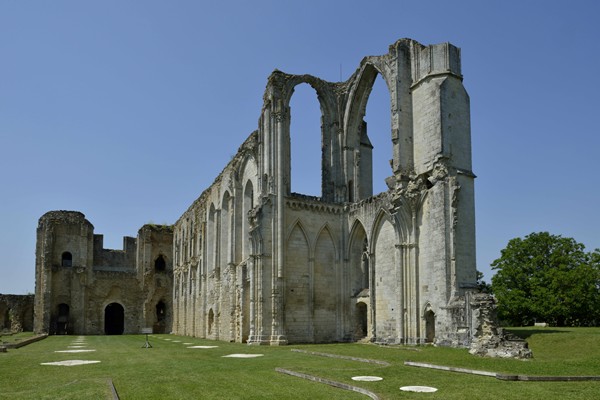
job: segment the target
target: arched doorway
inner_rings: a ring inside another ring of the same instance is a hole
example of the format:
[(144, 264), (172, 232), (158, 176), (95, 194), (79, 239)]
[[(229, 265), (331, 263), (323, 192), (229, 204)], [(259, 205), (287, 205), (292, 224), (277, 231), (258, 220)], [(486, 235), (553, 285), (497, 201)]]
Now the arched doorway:
[(368, 310), (367, 306), (363, 301), (356, 303), (356, 308), (355, 312), (356, 318), (356, 331), (355, 335), (357, 340), (364, 339), (368, 334), (368, 314), (367, 310)]
[(110, 335), (119, 335), (123, 334), (124, 330), (124, 307), (117, 303), (111, 303), (106, 306), (105, 311), (105, 334)]
[(424, 315), (425, 319), (425, 342), (428, 343), (433, 343), (435, 338), (435, 315), (433, 311), (431, 310), (427, 310)]

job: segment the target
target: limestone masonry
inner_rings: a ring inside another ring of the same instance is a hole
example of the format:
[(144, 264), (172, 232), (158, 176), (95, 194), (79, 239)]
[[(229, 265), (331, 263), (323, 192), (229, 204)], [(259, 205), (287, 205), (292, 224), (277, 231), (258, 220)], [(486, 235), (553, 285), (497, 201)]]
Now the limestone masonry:
[[(478, 331), (478, 319), (471, 310), (476, 284), (474, 198), (474, 175), (472, 171), (469, 98), (462, 83), (460, 49), (448, 43), (426, 46), (403, 38), (390, 46), (388, 55), (364, 57), (355, 73), (345, 82), (331, 83), (310, 75), (291, 75), (275, 70), (268, 79), (257, 130), (250, 135), (211, 186), (196, 199), (173, 226), (144, 225), (135, 238), (124, 238), (123, 250), (104, 250), (101, 235), (94, 234), (92, 224), (79, 212), (53, 210), (39, 220), (36, 255), (35, 331), (41, 332), (84, 334), (138, 333), (148, 326), (156, 331), (253, 344), (313, 343), (366, 340), (383, 343), (432, 343), (455, 346), (469, 346)], [(305, 82), (316, 90), (321, 109), (322, 165), (321, 198), (291, 193), (290, 101), (296, 86)], [(378, 74), (386, 81), (390, 96), (391, 120), (390, 146), (394, 149), (387, 182), (388, 191), (372, 194), (372, 147), (364, 118), (368, 97)]]

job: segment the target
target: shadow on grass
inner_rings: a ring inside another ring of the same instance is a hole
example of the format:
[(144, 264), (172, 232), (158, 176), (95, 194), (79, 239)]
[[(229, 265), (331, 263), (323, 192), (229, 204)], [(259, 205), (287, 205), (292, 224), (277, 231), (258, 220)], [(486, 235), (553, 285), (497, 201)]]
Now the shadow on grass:
[(569, 330), (565, 330), (547, 329), (549, 328), (541, 329), (518, 328), (514, 328), (503, 328), (507, 331), (521, 338), (522, 339), (526, 339), (533, 335), (538, 334), (564, 333), (569, 333)]

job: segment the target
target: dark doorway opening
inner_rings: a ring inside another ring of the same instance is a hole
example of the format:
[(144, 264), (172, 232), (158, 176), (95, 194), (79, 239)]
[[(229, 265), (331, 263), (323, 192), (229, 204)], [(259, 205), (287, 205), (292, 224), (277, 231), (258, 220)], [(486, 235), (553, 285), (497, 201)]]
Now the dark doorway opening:
[(433, 343), (435, 338), (435, 315), (433, 311), (430, 310), (425, 313), (425, 326), (426, 324), (425, 333), (426, 334), (425, 341), (427, 343)]
[(105, 334), (110, 335), (119, 335), (123, 334), (124, 330), (124, 309), (120, 304), (116, 303), (112, 303), (107, 305), (105, 309)]
[(64, 303), (58, 304), (57, 329), (56, 333), (60, 335), (61, 334), (65, 335), (68, 334), (69, 322), (69, 305)]
[(212, 309), (209, 310), (208, 321), (208, 334), (211, 334), (214, 322), (214, 313)]
[(69, 252), (64, 252), (61, 257), (61, 265), (64, 267), (71, 267), (72, 265), (72, 254)]
[(162, 255), (159, 255), (155, 261), (155, 271), (158, 272), (165, 272), (166, 268), (166, 264), (165, 260)]
[(364, 339), (368, 334), (368, 317), (367, 306), (364, 302), (360, 302), (356, 304), (356, 339), (359, 340)]

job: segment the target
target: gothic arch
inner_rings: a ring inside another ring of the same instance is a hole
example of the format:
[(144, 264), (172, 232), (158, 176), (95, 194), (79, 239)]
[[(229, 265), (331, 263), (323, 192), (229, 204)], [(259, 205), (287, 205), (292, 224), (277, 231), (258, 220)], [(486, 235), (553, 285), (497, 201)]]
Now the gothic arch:
[(310, 75), (294, 75), (286, 74), (280, 71), (275, 71), (270, 75), (265, 94), (265, 102), (262, 110), (268, 109), (277, 119), (276, 126), (267, 123), (271, 142), (276, 133), (277, 123), (285, 132), (280, 148), (282, 159), (282, 170), (276, 173), (283, 173), (284, 191), (287, 195), (291, 193), (291, 160), (290, 123), (291, 119), (290, 112), (290, 101), (296, 86), (300, 84), (305, 83), (312, 87), (316, 92), (321, 112), (321, 139), (323, 147), (321, 153), (321, 197), (327, 200), (334, 200), (335, 187), (344, 183), (334, 165), (341, 165), (341, 155), (339, 149), (338, 137), (339, 121), (338, 114), (337, 97), (334, 91), (335, 85)]
[(364, 119), (366, 114), (367, 104), (377, 76), (381, 76), (387, 88), (390, 111), (390, 119), (388, 124), (389, 134), (386, 141), (392, 155), (392, 165), (386, 176), (391, 176), (398, 168), (397, 163), (398, 145), (411, 147), (409, 153), (412, 152), (412, 140), (399, 140), (397, 127), (399, 123), (398, 104), (395, 72), (394, 59), (387, 56), (380, 57), (368, 57), (363, 60), (359, 69), (350, 79), (351, 84), (348, 99), (345, 105), (343, 123), (345, 135), (343, 139), (343, 147), (347, 152), (344, 157), (346, 161), (345, 179), (349, 197), (354, 201), (367, 198), (373, 195), (373, 149)]
[[(373, 286), (371, 290), (371, 295), (374, 299), (375, 329), (378, 340), (395, 340), (399, 335), (399, 326), (402, 316), (400, 300), (401, 296), (397, 289), (402, 287), (399, 261), (397, 257), (397, 251), (398, 238), (392, 217), (382, 211), (379, 215), (374, 226), (372, 249), (372, 268)], [(386, 337), (381, 337), (384, 331)]]
[(255, 207), (255, 191), (252, 179), (247, 179), (242, 189), (241, 214), (239, 222), (235, 225), (241, 228), (241, 234), (239, 239), (241, 242), (241, 257), (243, 261), (249, 256), (251, 251), (250, 232), (249, 212)]
[(336, 262), (339, 258), (338, 251), (335, 239), (331, 229), (329, 225), (329, 223), (325, 223), (318, 231), (318, 232), (315, 239), (315, 243), (312, 249), (316, 249), (316, 245), (318, 241), (321, 234), (324, 233), (330, 236), (331, 242), (333, 246), (333, 253), (335, 257)]
[(206, 238), (206, 262), (207, 270), (210, 274), (217, 267), (218, 259), (218, 244), (220, 235), (217, 228), (218, 226), (218, 214), (213, 202), (208, 209), (207, 221)]
[(357, 296), (362, 290), (370, 287), (369, 278), (370, 252), (369, 247), (369, 242), (366, 231), (362, 223), (357, 219), (354, 223), (349, 236), (349, 242), (347, 251), (347, 255), (349, 266), (349, 271), (348, 269), (350, 296)]
[(287, 238), (285, 255), (286, 259), (285, 281), (284, 292), (284, 328), (289, 341), (292, 342), (307, 342), (312, 340), (312, 328), (310, 318), (312, 308), (311, 285), (311, 276), (309, 256), (310, 251), (308, 238), (300, 222), (296, 220)]
[(287, 234), (286, 240), (285, 244), (289, 243), (292, 234), (295, 229), (299, 229), (302, 233), (306, 241), (309, 252), (307, 253), (307, 257), (309, 257), (312, 253), (311, 241), (309, 240), (309, 236), (304, 226), (299, 218), (296, 218), (292, 224), (291, 225), (292, 227)]
[(337, 306), (340, 292), (338, 289), (339, 283), (337, 267), (337, 254), (333, 237), (326, 223), (317, 236), (315, 244), (314, 267), (312, 283), (313, 289), (313, 309), (314, 333), (313, 340), (317, 342), (330, 342), (336, 339), (337, 324), (336, 323), (338, 317)]

